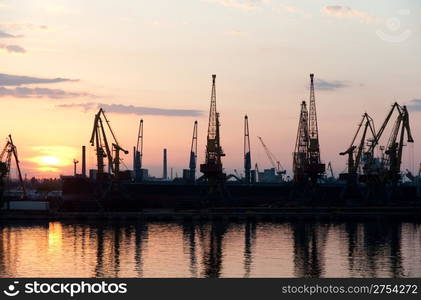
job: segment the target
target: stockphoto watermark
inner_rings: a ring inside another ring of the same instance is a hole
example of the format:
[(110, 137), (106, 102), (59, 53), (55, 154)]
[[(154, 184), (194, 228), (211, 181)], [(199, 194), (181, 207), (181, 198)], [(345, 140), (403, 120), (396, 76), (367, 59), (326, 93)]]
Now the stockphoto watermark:
[(404, 19), (409, 17), (411, 15), (411, 11), (408, 9), (401, 9), (396, 12), (396, 15), (388, 18), (383, 22), (383, 26), (376, 31), (377, 36), (381, 39), (386, 42), (393, 43), (398, 44), (396, 43), (401, 43), (407, 40), (412, 36), (412, 32), (410, 28), (403, 26)]
[(69, 295), (71, 298), (78, 294), (127, 294), (127, 283), (109, 283), (104, 281), (91, 283), (83, 281), (77, 282), (41, 282), (36, 280), (32, 281), (28, 281), (20, 284), (20, 282), (15, 280), (3, 290), (3, 294), (10, 297), (14, 297), (23, 294), (54, 294)]

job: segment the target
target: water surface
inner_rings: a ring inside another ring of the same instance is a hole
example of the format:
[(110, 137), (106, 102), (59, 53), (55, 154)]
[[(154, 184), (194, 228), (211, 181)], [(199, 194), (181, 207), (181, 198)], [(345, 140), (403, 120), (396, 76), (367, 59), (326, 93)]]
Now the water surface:
[(421, 277), (421, 225), (414, 222), (401, 222), (381, 218), (364, 222), (322, 222), (298, 220), (279, 222), (141, 222), (107, 222), (73, 223), (60, 222), (28, 223), (23, 226), (17, 222), (0, 225), (0, 276), (5, 277), (388, 277)]

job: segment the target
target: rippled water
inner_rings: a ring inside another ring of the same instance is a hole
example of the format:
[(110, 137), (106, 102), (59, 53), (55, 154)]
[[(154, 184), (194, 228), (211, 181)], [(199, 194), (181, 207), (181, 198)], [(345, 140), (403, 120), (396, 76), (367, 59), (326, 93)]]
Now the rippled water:
[(419, 223), (399, 222), (380, 218), (369, 222), (312, 222), (300, 220), (280, 222), (191, 222), (175, 223), (153, 222), (107, 222), (75, 223), (53, 222), (25, 224), (11, 223), (1, 225), (0, 258), (0, 276), (5, 277), (301, 277), (305, 276), (322, 277), (399, 277), (404, 276), (421, 277), (421, 227)]

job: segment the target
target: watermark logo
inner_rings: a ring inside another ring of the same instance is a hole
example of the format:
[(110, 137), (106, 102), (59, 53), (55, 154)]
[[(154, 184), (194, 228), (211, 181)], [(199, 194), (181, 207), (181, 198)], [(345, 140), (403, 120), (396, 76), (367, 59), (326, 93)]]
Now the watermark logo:
[(3, 291), (4, 294), (11, 297), (17, 296), (20, 292), (17, 288), (16, 286), (19, 284), (19, 281), (14, 281), (13, 284), (10, 284), (7, 289)]
[(401, 9), (397, 11), (397, 16), (389, 18), (385, 21), (386, 32), (382, 29), (377, 30), (376, 33), (381, 40), (391, 43), (401, 43), (409, 39), (412, 34), (411, 30), (407, 28), (403, 28), (402, 23), (401, 25), (401, 20), (398, 16), (407, 16), (411, 13), (409, 9)]

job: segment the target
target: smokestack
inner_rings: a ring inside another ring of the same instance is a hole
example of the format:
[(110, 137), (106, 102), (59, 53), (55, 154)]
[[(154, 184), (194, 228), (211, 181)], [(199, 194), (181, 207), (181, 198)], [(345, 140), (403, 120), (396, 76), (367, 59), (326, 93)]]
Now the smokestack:
[(165, 147), (163, 150), (163, 179), (167, 179), (168, 178), (167, 173), (167, 150)]
[(82, 146), (82, 176), (85, 177), (86, 177), (86, 146)]
[(136, 155), (137, 155), (136, 151), (136, 147), (133, 147), (133, 170), (135, 171), (137, 167), (136, 164)]

